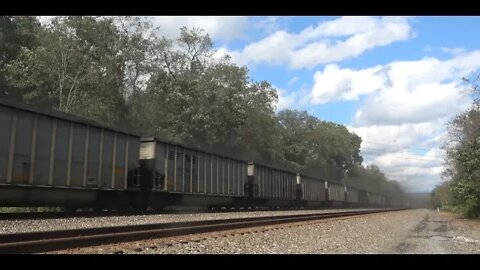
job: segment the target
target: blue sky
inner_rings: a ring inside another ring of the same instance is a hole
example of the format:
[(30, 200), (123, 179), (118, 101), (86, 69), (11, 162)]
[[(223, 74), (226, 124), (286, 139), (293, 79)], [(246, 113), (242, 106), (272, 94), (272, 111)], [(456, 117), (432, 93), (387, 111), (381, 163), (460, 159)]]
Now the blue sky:
[(178, 29), (182, 26), (203, 28), (212, 37), (218, 56), (229, 54), (233, 62), (249, 67), (251, 78), (256, 81), (267, 80), (279, 91), (278, 111), (286, 108), (305, 110), (321, 119), (343, 124), (363, 138), (362, 149), (365, 160), (364, 164), (377, 164), (390, 178), (398, 181), (409, 191), (426, 192), (442, 181), (440, 175), (443, 169), (443, 150), (439, 147), (447, 141), (445, 123), (458, 113), (468, 108), (472, 101), (471, 96), (461, 91), (458, 85), (462, 77), (480, 68), (480, 37), (476, 34), (480, 28), (480, 17), (288, 17), (152, 17), (154, 23), (160, 26), (163, 35), (171, 38), (178, 36)]

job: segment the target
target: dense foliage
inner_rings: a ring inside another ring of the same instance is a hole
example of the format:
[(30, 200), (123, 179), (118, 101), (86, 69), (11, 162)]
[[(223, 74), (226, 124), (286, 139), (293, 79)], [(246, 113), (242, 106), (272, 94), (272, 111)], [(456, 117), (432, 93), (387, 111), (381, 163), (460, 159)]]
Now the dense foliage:
[(432, 201), (436, 207), (441, 207), (452, 211), (457, 212), (469, 217), (480, 217), (480, 103), (479, 74), (474, 74), (467, 81), (471, 87), (471, 92), (476, 98), (473, 105), (467, 111), (456, 116), (449, 124), (449, 134), (450, 140), (444, 147), (447, 153), (446, 160), (447, 167), (443, 174), (446, 181), (435, 188), (432, 194)]

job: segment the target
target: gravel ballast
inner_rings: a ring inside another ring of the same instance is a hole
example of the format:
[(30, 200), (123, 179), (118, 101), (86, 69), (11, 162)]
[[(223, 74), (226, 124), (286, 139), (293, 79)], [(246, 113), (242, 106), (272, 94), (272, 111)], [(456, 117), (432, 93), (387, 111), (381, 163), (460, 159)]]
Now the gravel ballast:
[(360, 210), (363, 209), (329, 209), (327, 210), (306, 210), (284, 211), (265, 211), (233, 212), (201, 213), (162, 214), (119, 216), (87, 217), (78, 217), (39, 219), (18, 219), (0, 220), (0, 233), (12, 233), (61, 230), (102, 227), (150, 224), (210, 220), (254, 217), (271, 216), (291, 215), (345, 211)]

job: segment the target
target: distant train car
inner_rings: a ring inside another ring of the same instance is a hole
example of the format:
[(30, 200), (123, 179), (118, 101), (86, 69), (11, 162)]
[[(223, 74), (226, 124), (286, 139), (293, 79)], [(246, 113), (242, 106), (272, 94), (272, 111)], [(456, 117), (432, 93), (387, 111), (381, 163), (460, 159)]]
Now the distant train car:
[(387, 202), (385, 196), (381, 195), (377, 195), (376, 198), (376, 205), (379, 206), (383, 207), (387, 205)]
[(368, 192), (364, 190), (359, 190), (359, 206), (365, 207), (369, 205), (369, 199)]
[(249, 188), (247, 189), (251, 191), (250, 197), (252, 197), (253, 203), (257, 205), (278, 206), (288, 206), (295, 203), (297, 195), (297, 177), (296, 173), (280, 169), (275, 168), (261, 164), (252, 162), (249, 162), (248, 166)]
[(371, 206), (375, 206), (376, 204), (376, 195), (372, 192), (367, 192), (368, 200), (368, 204)]
[(333, 206), (340, 206), (345, 205), (346, 199), (345, 195), (346, 191), (346, 186), (342, 184), (331, 181), (327, 181), (327, 186), (328, 190), (327, 195), (328, 193), (327, 199), (328, 205)]
[(360, 191), (357, 189), (351, 187), (347, 187), (347, 191), (346, 200), (347, 201), (349, 205), (358, 205), (359, 203), (360, 195)]
[(382, 207), (387, 205), (386, 198), (383, 196), (372, 192), (368, 192), (369, 200), (369, 206), (378, 207)]
[(308, 176), (300, 174), (297, 175), (298, 182), (300, 186), (300, 192), (298, 193), (298, 197), (301, 202), (300, 204), (308, 207), (321, 206), (325, 205), (326, 199), (326, 181), (321, 179)]

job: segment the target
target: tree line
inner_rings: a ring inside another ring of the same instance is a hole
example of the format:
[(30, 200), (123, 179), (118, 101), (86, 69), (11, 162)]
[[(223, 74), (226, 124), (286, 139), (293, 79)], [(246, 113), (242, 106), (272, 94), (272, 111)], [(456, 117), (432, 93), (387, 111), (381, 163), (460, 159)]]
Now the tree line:
[(208, 150), (266, 163), (276, 166), (350, 184), (354, 186), (396, 197), (403, 197), (403, 191), (397, 182), (389, 180), (376, 165), (364, 166), (360, 152), (361, 138), (342, 125), (322, 120), (303, 111), (291, 110), (276, 111), (278, 96), (276, 89), (267, 81), (255, 81), (250, 78), (248, 68), (231, 63), (229, 55), (218, 56), (209, 35), (199, 28), (181, 28), (179, 38), (171, 39), (159, 35), (158, 29), (147, 19), (140, 17), (108, 17), (64, 16), (56, 17), (47, 24), (41, 24), (37, 17), (5, 16), (0, 18), (0, 98), (36, 105), (79, 115), (109, 125), (131, 130), (143, 136), (155, 136)]
[(448, 124), (448, 130), (449, 140), (443, 147), (446, 152), (446, 158), (445, 160), (446, 168), (443, 173), (444, 182), (437, 186), (432, 193), (432, 203), (437, 207), (462, 214), (468, 217), (480, 217), (480, 73), (472, 73), (468, 78), (464, 78), (468, 92), (474, 97), (474, 102), (470, 108), (454, 117)]

